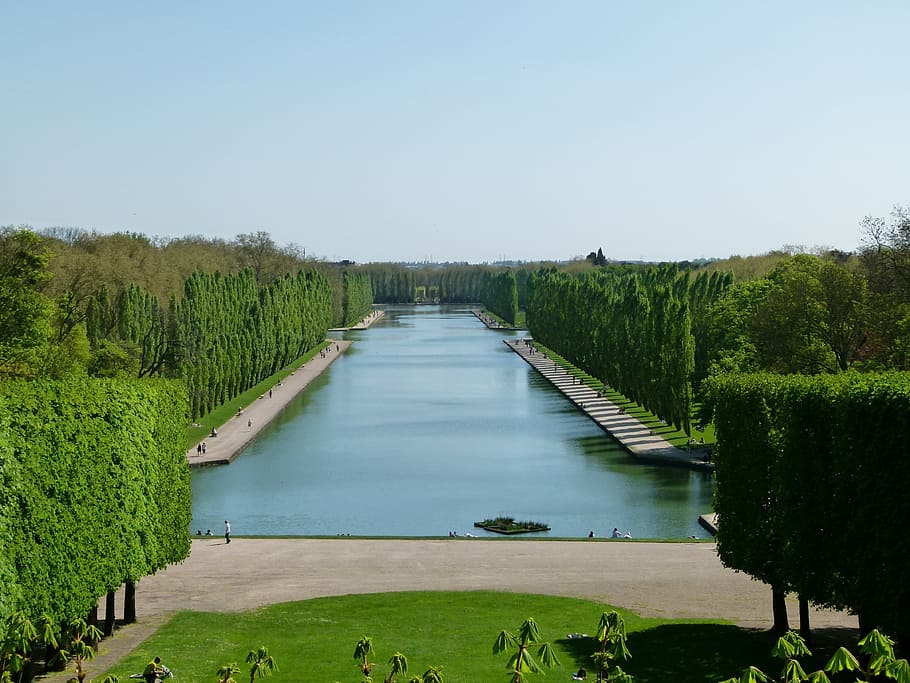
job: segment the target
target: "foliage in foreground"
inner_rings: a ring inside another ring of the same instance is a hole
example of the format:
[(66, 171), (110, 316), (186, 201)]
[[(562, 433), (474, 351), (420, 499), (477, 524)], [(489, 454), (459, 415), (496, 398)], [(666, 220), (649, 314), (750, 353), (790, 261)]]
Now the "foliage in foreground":
[(512, 683), (524, 683), (528, 673), (541, 673), (542, 669), (532, 654), (532, 646), (537, 645), (537, 657), (546, 667), (551, 668), (559, 665), (559, 659), (548, 641), (543, 641), (536, 621), (532, 618), (528, 618), (520, 626), (516, 632), (501, 630), (493, 645), (493, 654), (498, 654), (504, 651), (511, 651), (506, 667)]
[(756, 667), (750, 665), (741, 676), (727, 679), (721, 683), (801, 683), (805, 681), (812, 683), (831, 683), (830, 676), (841, 676), (835, 680), (849, 680), (863, 682), (878, 680), (882, 677), (902, 683), (910, 683), (910, 666), (906, 659), (895, 658), (893, 639), (873, 629), (869, 634), (859, 641), (858, 646), (866, 665), (845, 647), (839, 647), (823, 668), (810, 674), (806, 673), (799, 661), (800, 657), (812, 655), (804, 640), (797, 632), (789, 631), (778, 639), (772, 651), (773, 656), (784, 661), (779, 679), (773, 679)]

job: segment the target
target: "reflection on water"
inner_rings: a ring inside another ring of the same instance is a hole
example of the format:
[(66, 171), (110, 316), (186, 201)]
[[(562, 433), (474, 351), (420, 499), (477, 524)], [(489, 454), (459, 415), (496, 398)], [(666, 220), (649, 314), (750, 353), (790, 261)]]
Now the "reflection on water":
[(355, 343), (231, 465), (193, 472), (194, 529), (218, 528), (218, 522), (229, 516), (235, 534), (369, 535), (384, 536), (446, 535), (451, 531), (487, 534), (472, 527), (473, 522), (496, 514), (547, 522), (552, 528), (549, 536), (607, 536), (615, 525), (636, 537), (671, 538), (706, 535), (697, 523), (697, 516), (711, 510), (712, 479), (683, 468), (637, 464), (588, 418), (576, 412), (560, 393), (500, 341), (513, 334), (487, 330), (463, 306), (388, 307), (386, 316), (368, 331), (347, 333)]

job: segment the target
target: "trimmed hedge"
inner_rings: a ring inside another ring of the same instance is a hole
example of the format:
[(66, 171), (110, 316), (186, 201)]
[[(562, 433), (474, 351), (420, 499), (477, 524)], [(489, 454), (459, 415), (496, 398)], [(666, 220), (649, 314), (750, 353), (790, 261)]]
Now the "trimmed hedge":
[(910, 373), (848, 374), (818, 376), (756, 374), (718, 376), (707, 381), (714, 409), (718, 443), (715, 455), (717, 485), (715, 509), (719, 516), (718, 551), (723, 563), (771, 584), (775, 589), (794, 592), (814, 603), (857, 612), (864, 628), (876, 626), (895, 634), (910, 634), (910, 615), (905, 608), (910, 602), (910, 495)]
[(100, 597), (128, 580), (134, 582), (188, 556), (190, 545), (188, 530), (191, 512), (189, 472), (185, 457), (183, 439), (187, 410), (186, 392), (182, 383), (162, 380), (109, 380), (76, 378), (59, 381), (16, 381), (0, 384), (0, 473), (3, 487), (0, 491), (0, 578), (4, 587), (0, 600), (0, 618), (19, 608), (34, 618), (46, 614), (58, 621), (84, 616)]
[(510, 270), (497, 273), (492, 273), (487, 276), (484, 290), (483, 303), (487, 309), (504, 320), (511, 325), (515, 326), (518, 313), (518, 293), (516, 277), (514, 272)]
[(343, 287), (344, 291), (343, 302), (343, 326), (348, 327), (356, 324), (371, 312), (373, 300), (373, 293), (369, 273), (345, 271), (343, 275)]

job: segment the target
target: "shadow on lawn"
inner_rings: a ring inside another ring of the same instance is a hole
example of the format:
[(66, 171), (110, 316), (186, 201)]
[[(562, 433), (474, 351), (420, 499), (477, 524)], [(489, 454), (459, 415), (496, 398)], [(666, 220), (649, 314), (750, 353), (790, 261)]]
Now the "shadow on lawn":
[[(670, 624), (628, 634), (628, 647), (632, 655), (631, 661), (619, 663), (624, 671), (635, 676), (638, 682), (709, 683), (740, 675), (748, 666), (753, 665), (768, 673), (776, 675), (782, 665), (770, 655), (776, 636), (767, 631), (746, 630), (732, 625), (704, 624)], [(814, 671), (822, 666), (833, 651), (840, 645), (854, 646), (859, 634), (855, 629), (832, 628), (813, 631), (814, 656), (803, 662), (807, 671)], [(593, 637), (559, 640), (559, 645), (572, 657), (573, 669), (583, 667), (593, 674), (594, 668), (591, 656), (596, 651), (596, 643)]]

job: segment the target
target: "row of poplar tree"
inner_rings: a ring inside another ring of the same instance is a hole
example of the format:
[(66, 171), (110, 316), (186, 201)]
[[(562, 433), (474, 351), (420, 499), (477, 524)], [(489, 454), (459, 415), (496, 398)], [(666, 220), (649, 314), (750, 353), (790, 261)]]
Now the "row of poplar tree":
[(693, 405), (693, 384), (704, 377), (706, 370), (708, 311), (732, 282), (730, 274), (703, 272), (694, 277), (671, 264), (646, 268), (609, 267), (575, 276), (552, 269), (539, 272), (531, 277), (527, 323), (533, 338), (629, 398), (643, 405), (663, 420), (689, 432)]
[(482, 301), (490, 268), (485, 266), (454, 265), (443, 267), (428, 267), (410, 268), (393, 264), (369, 264), (359, 267), (360, 271), (366, 273), (370, 277), (374, 301), (378, 303), (415, 303), (419, 298), (419, 292), (423, 292), (423, 299), (442, 303), (478, 303)]
[(512, 325), (516, 324), (519, 312), (517, 279), (514, 272), (510, 270), (488, 275), (488, 278), (483, 301), (485, 307), (490, 311)]
[(358, 267), (358, 272), (366, 273), (370, 277), (374, 302), (379, 303), (414, 303), (421, 299), (439, 303), (482, 303), (488, 306), (492, 289), (499, 288), (498, 279), (510, 274), (514, 279), (515, 271), (498, 267), (483, 265), (465, 265), (457, 264), (438, 266), (407, 267), (395, 264), (369, 264)]
[[(100, 289), (88, 304), (87, 329), (89, 340), (100, 353), (96, 352), (97, 373), (109, 371), (120, 375), (120, 361), (127, 363), (139, 355), (141, 376), (160, 375), (185, 379), (188, 391), (191, 417), (201, 416), (269, 376), (323, 340), (331, 323), (331, 290), (327, 280), (319, 271), (304, 271), (280, 277), (265, 286), (258, 284), (252, 271), (246, 270), (235, 274), (195, 273), (188, 278), (181, 299), (173, 297), (168, 307), (162, 307), (156, 298), (134, 287), (129, 287), (110, 297), (106, 289)], [(363, 276), (344, 278), (352, 290), (349, 301), (358, 308), (349, 308), (351, 320), (360, 320), (370, 309), (369, 282)], [(124, 346), (132, 346), (137, 352), (124, 355)]]

